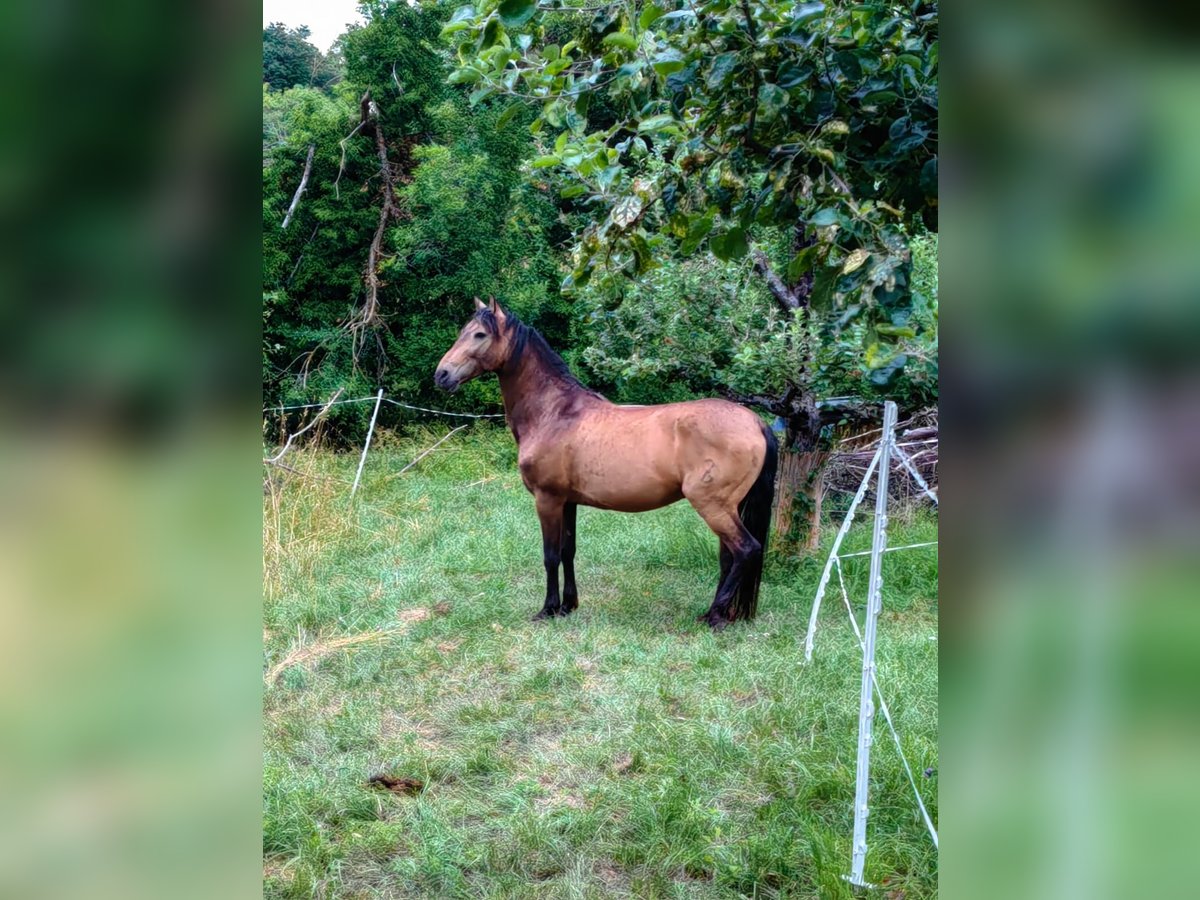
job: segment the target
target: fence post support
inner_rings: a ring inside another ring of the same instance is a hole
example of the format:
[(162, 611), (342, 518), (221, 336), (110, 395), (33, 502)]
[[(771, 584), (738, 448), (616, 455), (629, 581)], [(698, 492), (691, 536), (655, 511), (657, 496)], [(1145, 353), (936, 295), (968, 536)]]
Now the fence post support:
[(379, 388), (377, 393), (376, 402), (356, 474), (350, 495), (353, 499), (359, 485), (361, 476), (365, 463), (377, 417), (383, 396), (383, 389)]
[(874, 708), (873, 700), (877, 622), (881, 607), (881, 590), (882, 586), (881, 563), (886, 544), (888, 484), (897, 408), (894, 402), (888, 400), (884, 406), (883, 428), (879, 453), (880, 463), (877, 473), (875, 514), (863, 643), (863, 660), (859, 720), (859, 731), (856, 778), (850, 883), (862, 887), (868, 886), (863, 877), (867, 850), (866, 827), (869, 810), (868, 805), (870, 754)]

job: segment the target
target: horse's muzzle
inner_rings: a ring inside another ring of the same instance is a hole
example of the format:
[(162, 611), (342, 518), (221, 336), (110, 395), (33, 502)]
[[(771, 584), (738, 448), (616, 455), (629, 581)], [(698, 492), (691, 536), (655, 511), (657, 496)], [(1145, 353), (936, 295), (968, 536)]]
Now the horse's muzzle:
[(446, 368), (440, 368), (436, 371), (434, 380), (437, 387), (451, 393), (458, 389), (459, 383), (450, 373)]

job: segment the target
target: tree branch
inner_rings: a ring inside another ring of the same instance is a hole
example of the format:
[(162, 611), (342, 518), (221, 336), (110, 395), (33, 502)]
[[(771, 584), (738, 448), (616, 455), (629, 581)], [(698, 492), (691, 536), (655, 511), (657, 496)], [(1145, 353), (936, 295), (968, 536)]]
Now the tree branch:
[(780, 277), (774, 272), (766, 255), (761, 249), (753, 248), (752, 253), (754, 271), (763, 276), (772, 295), (787, 312), (803, 308), (807, 305), (807, 295), (788, 287)]
[(338, 389), (315, 415), (310, 423), (299, 431), (287, 436), (285, 442), (280, 450), (275, 456), (264, 459), (264, 463), (272, 465), (281, 465), (279, 461), (290, 448), (295, 439), (313, 427), (328, 411), (343, 391), (343, 387)]
[(311, 171), (315, 148), (315, 144), (310, 144), (308, 149), (306, 161), (301, 181), (294, 195), (284, 220), (281, 226), (281, 230), (286, 230), (299, 203), (301, 196), (306, 188)]
[[(388, 221), (398, 215), (398, 207), (395, 200), (394, 183), (382, 130), (376, 117), (373, 122), (376, 147), (383, 184), (383, 196), (377, 228), (370, 246), (366, 270), (367, 300), (359, 320), (359, 327), (364, 327), (378, 320), (378, 292), (379, 286), (378, 267), (382, 252), (382, 243)], [(364, 104), (364, 114), (368, 107)]]
[(757, 407), (778, 416), (786, 415), (788, 411), (783, 398), (760, 395), (745, 395), (718, 385), (718, 390), (728, 399), (741, 405)]
[(744, 143), (749, 146), (761, 152), (767, 149), (754, 140), (754, 133), (760, 85), (760, 74), (754, 58), (754, 50), (757, 46), (757, 32), (748, 0), (741, 0), (741, 7), (746, 20), (748, 36), (751, 44), (750, 59), (752, 74), (752, 86), (751, 103)]

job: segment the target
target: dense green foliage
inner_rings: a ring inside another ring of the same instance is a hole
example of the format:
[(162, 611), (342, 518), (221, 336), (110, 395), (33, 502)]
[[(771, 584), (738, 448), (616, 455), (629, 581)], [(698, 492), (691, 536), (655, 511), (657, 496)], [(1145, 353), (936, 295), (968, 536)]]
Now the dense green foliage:
[[(520, 162), (533, 151), (526, 115), (498, 107), (471, 110), (463, 93), (447, 83), (449, 68), (437, 45), (442, 20), (435, 10), (394, 5), (380, 11), (369, 26), (351, 30), (342, 40), (347, 77), (330, 96), (304, 88), (264, 96), (264, 292), (267, 340), (264, 364), (269, 402), (327, 397), (337, 386), (360, 394), (381, 385), (392, 395), (429, 401), (432, 366), (452, 341), (475, 295), (494, 294), (560, 344), (567, 342), (570, 316), (555, 287), (561, 275), (549, 242), (555, 210), (543, 192), (522, 177)], [(400, 214), (387, 225), (379, 272), (383, 323), (358, 350), (343, 325), (363, 302), (367, 250), (378, 222), (381, 191), (380, 165), (373, 138), (350, 134), (360, 121), (360, 95), (369, 90), (389, 152)], [(317, 148), (309, 186), (287, 231), (279, 227), (303, 169), (307, 146)], [(446, 402), (472, 409), (498, 400), (495, 383), (479, 381)], [(361, 408), (338, 409), (341, 419), (365, 416)]]
[(308, 41), (310, 34), (308, 27), (289, 29), (281, 23), (273, 23), (263, 30), (263, 80), (272, 90), (281, 91), (296, 86), (327, 88), (337, 79), (337, 61), (323, 54)]
[[(528, 620), (540, 604), (544, 583), (533, 503), (521, 484), (511, 438), (499, 429), (474, 427), (397, 479), (394, 475), (446, 430), (397, 441), (387, 434), (368, 460), (357, 504), (345, 505), (345, 485), (318, 477), (353, 478), (352, 454), (303, 453), (291, 461), (314, 478), (281, 473), (281, 486), (264, 502), (265, 560), (264, 887), (266, 897), (591, 898), (854, 897), (843, 877), (849, 867), (861, 654), (840, 602), (825, 603), (814, 661), (803, 665), (803, 633), (822, 558), (791, 563), (773, 554), (766, 569), (759, 617), (716, 635), (693, 619), (711, 600), (718, 563), (714, 538), (686, 504), (636, 516), (580, 509), (580, 610), (568, 619), (536, 624)], [(937, 819), (937, 778), (919, 774), (937, 768), (937, 556), (926, 548), (887, 556), (887, 613), (880, 629), (879, 679), (931, 813)], [(880, 719), (873, 757), (867, 878), (911, 900), (936, 897), (938, 862), (894, 747)], [(932, 540), (936, 522), (895, 515), (888, 529), (897, 544)], [(366, 786), (377, 773), (419, 779), (426, 787), (414, 796), (398, 796)], [(860, 556), (845, 561), (847, 588), (863, 597), (870, 563)], [(854, 552), (870, 544), (870, 523), (853, 528), (844, 546)]]
[[(391, 395), (442, 408), (493, 409), (498, 397), (495, 381), (480, 379), (452, 398), (435, 394), (429, 374), (478, 296), (495, 296), (542, 331), (589, 383), (622, 401), (652, 402), (725, 392), (775, 397), (797, 387), (810, 396), (892, 397), (909, 409), (936, 401), (936, 237), (924, 229), (936, 223), (936, 5), (751, 2), (590, 4), (584, 10), (523, 0), (484, 0), (470, 8), (453, 1), (416, 4), (364, 3), (367, 24), (350, 29), (324, 64), (342, 66), (337, 78), (319, 83), (295, 74), (321, 56), (295, 31), (264, 29), (264, 78), (280, 90), (264, 90), (264, 381), (267, 403), (319, 401), (340, 387), (355, 397), (381, 386)], [(383, 223), (378, 264), (379, 313), (356, 331), (367, 303), (369, 256), (385, 192), (373, 129), (383, 135), (398, 211)], [(281, 226), (313, 146), (312, 174), (286, 231)], [(355, 426), (369, 411), (347, 405), (334, 411), (333, 425)], [(361, 127), (367, 94), (374, 107), (370, 127)]]
[[(757, 241), (774, 246), (778, 259), (759, 257), (760, 269), (773, 265), (793, 287), (784, 303), (807, 308), (824, 341), (838, 339), (847, 324), (860, 319), (865, 362), (884, 384), (907, 362), (903, 346), (922, 331), (910, 288), (911, 257), (904, 225), (936, 222), (937, 8), (920, 0), (792, 4), (791, 0), (711, 0), (697, 4), (613, 3), (587, 7), (572, 40), (560, 45), (549, 7), (534, 0), (484, 0), (458, 10), (444, 32), (456, 41), (460, 65), (454, 79), (476, 86), (474, 100), (497, 94), (533, 99), (541, 109), (534, 126), (544, 144), (535, 165), (562, 173), (563, 196), (577, 198), (590, 209), (590, 224), (578, 233), (567, 288), (598, 280), (619, 293), (625, 277), (646, 272), (668, 253), (690, 255), (705, 246), (722, 261), (745, 257)], [(590, 118), (591, 102), (600, 93), (609, 101), (598, 121)]]
[(812, 389), (820, 397), (852, 397), (874, 402), (890, 397), (909, 410), (937, 403), (937, 235), (923, 235), (913, 240), (914, 315), (925, 335), (918, 348), (910, 346), (908, 365), (884, 385), (877, 384), (859, 349), (865, 329), (863, 322), (848, 325), (841, 340), (827, 340), (809, 318), (784, 312), (771, 302), (766, 288), (746, 264), (726, 263), (705, 254), (684, 260), (669, 260), (624, 287), (620, 304), (613, 304), (607, 292), (589, 285), (578, 292), (585, 319), (586, 348), (581, 354), (588, 371), (632, 402), (654, 402), (712, 395), (728, 388), (743, 395), (781, 395), (801, 371), (807, 371)]

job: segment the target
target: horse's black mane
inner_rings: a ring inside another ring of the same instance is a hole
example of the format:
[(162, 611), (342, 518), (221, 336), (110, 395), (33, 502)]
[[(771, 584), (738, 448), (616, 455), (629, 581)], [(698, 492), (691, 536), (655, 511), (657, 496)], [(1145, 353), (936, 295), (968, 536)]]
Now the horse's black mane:
[[(528, 351), (536, 356), (550, 375), (570, 386), (592, 393), (596, 393), (582, 384), (572, 372), (562, 357), (551, 348), (543, 336), (535, 328), (520, 321), (513, 313), (505, 311), (507, 330), (512, 333), (512, 348), (506, 365), (513, 367), (518, 365), (524, 353)], [(474, 318), (494, 336), (499, 335), (499, 323), (490, 308), (483, 308), (476, 311)]]

